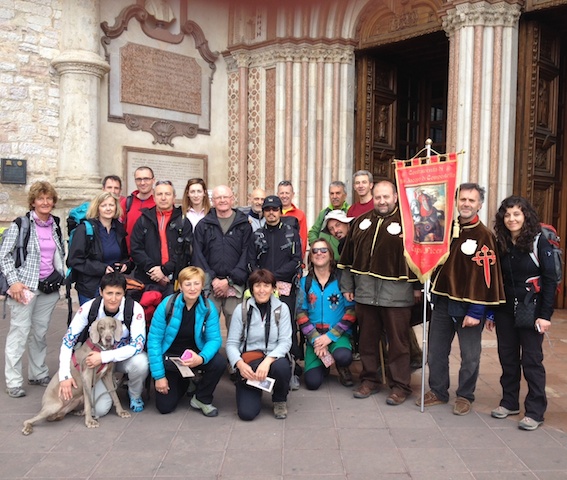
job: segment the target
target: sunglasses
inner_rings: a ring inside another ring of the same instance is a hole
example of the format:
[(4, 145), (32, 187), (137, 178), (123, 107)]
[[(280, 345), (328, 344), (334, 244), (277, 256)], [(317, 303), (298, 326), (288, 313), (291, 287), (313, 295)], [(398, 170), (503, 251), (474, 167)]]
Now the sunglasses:
[(328, 252), (330, 250), (326, 247), (321, 247), (319, 248), (312, 248), (311, 251), (314, 254), (323, 253), (323, 254)]
[(262, 209), (264, 210), (262, 211), (267, 212), (273, 212), (280, 211), (280, 208), (278, 207), (266, 207)]

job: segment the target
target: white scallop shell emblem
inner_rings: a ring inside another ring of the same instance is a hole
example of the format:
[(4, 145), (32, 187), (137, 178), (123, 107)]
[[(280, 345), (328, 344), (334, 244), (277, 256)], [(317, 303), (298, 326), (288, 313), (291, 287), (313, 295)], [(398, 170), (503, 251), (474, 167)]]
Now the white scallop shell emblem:
[(472, 239), (467, 239), (460, 247), (462, 252), (467, 255), (472, 255), (477, 251), (477, 247), (478, 245), (476, 240)]
[(361, 230), (365, 230), (369, 228), (372, 224), (372, 222), (368, 219), (364, 219), (359, 225), (359, 227)]
[(400, 224), (396, 222), (392, 223), (387, 227), (388, 234), (389, 233), (392, 235), (398, 235), (400, 234), (402, 230)]

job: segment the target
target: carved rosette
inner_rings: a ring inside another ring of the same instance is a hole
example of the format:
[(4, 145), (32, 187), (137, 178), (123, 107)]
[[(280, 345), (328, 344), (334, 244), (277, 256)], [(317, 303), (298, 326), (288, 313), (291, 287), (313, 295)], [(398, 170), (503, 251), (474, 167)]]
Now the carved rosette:
[(52, 65), (59, 75), (70, 74), (85, 74), (95, 76), (100, 79), (109, 72), (110, 68), (109, 64), (98, 55), (93, 52), (78, 50), (69, 50), (62, 53), (52, 61)]
[(160, 144), (174, 146), (172, 142), (173, 138), (180, 136), (184, 136), (190, 138), (196, 137), (198, 130), (198, 125), (166, 120), (164, 120), (141, 116), (126, 114), (124, 116), (124, 122), (128, 129), (135, 131), (144, 131), (153, 135), (154, 139), (153, 144)]

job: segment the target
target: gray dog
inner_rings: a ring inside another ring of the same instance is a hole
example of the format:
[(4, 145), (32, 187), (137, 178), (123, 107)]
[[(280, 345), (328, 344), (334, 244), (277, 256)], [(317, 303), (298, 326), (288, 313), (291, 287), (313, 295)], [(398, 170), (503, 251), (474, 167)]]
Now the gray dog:
[[(86, 341), (80, 348), (75, 351), (75, 362), (72, 361), (72, 376), (78, 386), (72, 390), (72, 398), (68, 400), (62, 400), (59, 396), (59, 379), (57, 373), (51, 380), (43, 396), (41, 411), (34, 417), (24, 422), (23, 435), (30, 435), (33, 431), (33, 425), (44, 418), (50, 421), (60, 420), (69, 412), (78, 410), (79, 406), (84, 405), (85, 425), (89, 428), (95, 428), (99, 426), (98, 421), (92, 417), (92, 392), (97, 381), (102, 380), (113, 401), (117, 415), (123, 418), (130, 417), (130, 413), (123, 408), (115, 390), (113, 374), (114, 370), (114, 363), (104, 364), (97, 369), (86, 367), (85, 361), (88, 354), (96, 348), (107, 350), (114, 348), (115, 341), (119, 341), (122, 336), (122, 322), (111, 317), (104, 317), (93, 322), (89, 330), (90, 342)], [(82, 415), (83, 411), (77, 411), (76, 415)]]

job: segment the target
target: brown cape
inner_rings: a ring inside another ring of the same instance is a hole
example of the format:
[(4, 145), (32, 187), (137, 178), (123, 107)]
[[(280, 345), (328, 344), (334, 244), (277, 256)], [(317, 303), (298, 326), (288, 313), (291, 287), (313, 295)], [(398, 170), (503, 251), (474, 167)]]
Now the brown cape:
[(397, 206), (392, 213), (384, 217), (380, 216), (373, 210), (358, 217), (353, 221), (348, 233), (339, 263), (339, 268), (348, 268), (354, 273), (372, 276), (388, 280), (399, 280), (418, 281), (415, 275), (408, 267), (404, 254), (401, 217)]
[(485, 305), (497, 305), (505, 302), (505, 297), (497, 247), (495, 237), (478, 218), (471, 223), (460, 225), (459, 237), (454, 239), (451, 244), (449, 256), (444, 264), (438, 268), (433, 280), (431, 291), (436, 294), (450, 298), (454, 300)]

